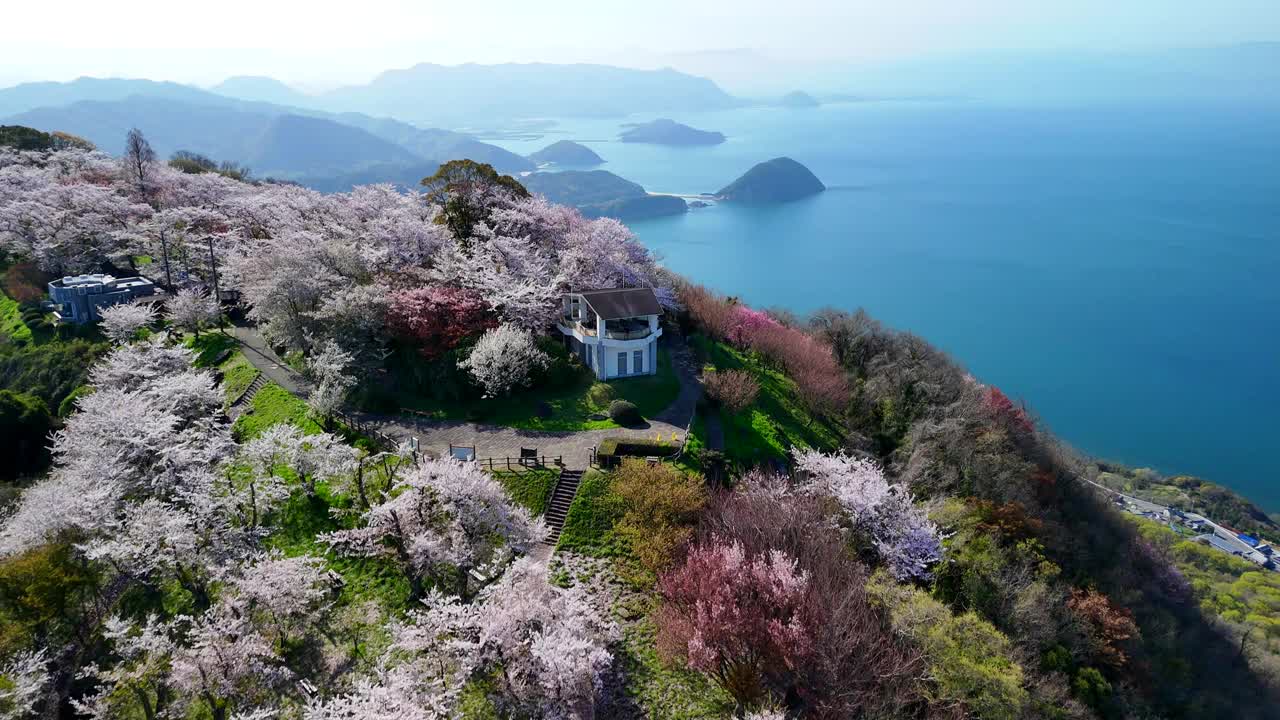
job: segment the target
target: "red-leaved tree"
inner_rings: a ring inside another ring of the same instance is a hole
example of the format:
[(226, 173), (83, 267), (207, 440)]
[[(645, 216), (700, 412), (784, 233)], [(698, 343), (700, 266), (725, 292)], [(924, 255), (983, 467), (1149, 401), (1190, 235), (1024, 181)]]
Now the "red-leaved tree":
[(663, 603), (658, 615), (658, 646), (667, 657), (682, 659), (692, 668), (709, 675), (744, 707), (765, 695), (764, 672), (798, 668), (812, 650), (815, 630), (802, 621), (809, 578), (786, 553), (778, 550), (749, 557), (740, 542), (714, 538), (690, 550), (684, 564), (660, 578), (659, 590)]
[(399, 339), (413, 344), (425, 358), (433, 359), (460, 344), (463, 340), (480, 334), (498, 324), (488, 304), (473, 290), (439, 286), (428, 286), (410, 290), (395, 292), (390, 295), (387, 319), (390, 332)]

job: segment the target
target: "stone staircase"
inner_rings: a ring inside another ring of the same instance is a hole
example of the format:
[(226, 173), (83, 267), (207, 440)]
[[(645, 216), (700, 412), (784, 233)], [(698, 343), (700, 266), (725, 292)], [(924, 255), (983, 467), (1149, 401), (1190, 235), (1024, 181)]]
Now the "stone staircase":
[(552, 492), (551, 498), (545, 516), (545, 521), (548, 527), (548, 535), (542, 540), (543, 544), (554, 547), (558, 541), (570, 506), (577, 492), (584, 471), (563, 469)]
[(259, 373), (241, 396), (234, 401), (227, 409), (227, 415), (233, 420), (248, 410), (251, 406), (252, 399), (256, 394), (261, 389), (270, 382), (264, 374)]

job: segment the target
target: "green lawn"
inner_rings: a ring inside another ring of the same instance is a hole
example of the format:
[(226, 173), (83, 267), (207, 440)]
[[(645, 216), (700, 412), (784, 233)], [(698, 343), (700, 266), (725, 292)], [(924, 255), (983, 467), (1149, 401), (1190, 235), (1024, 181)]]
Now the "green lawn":
[(270, 427), (283, 422), (295, 424), (308, 434), (321, 432), (322, 428), (310, 418), (309, 409), (305, 402), (274, 383), (269, 383), (255, 394), (251, 403), (252, 411), (241, 415), (234, 424), (233, 431), (239, 441), (244, 442), (257, 436)]
[(25, 344), (32, 341), (32, 332), (22, 319), (19, 304), (15, 300), (0, 292), (0, 335), (6, 336), (16, 344)]
[(736, 414), (722, 413), (726, 458), (739, 466), (753, 466), (769, 460), (785, 458), (791, 447), (800, 446), (831, 449), (839, 446), (845, 431), (836, 424), (812, 416), (798, 397), (794, 383), (782, 372), (722, 342), (715, 342), (696, 334), (690, 341), (705, 359), (719, 370), (744, 369), (751, 372), (760, 385), (760, 392), (754, 404), (746, 410)]
[(623, 555), (628, 551), (628, 543), (614, 532), (614, 527), (623, 514), (619, 499), (610, 489), (611, 476), (597, 469), (591, 469), (583, 476), (577, 493), (568, 511), (557, 546), (557, 550), (567, 550), (597, 557), (607, 557)]
[(238, 341), (232, 336), (216, 331), (202, 333), (198, 338), (189, 334), (184, 339), (183, 344), (197, 353), (194, 365), (198, 368), (205, 368), (213, 366), (218, 357), (226, 350), (233, 350), (239, 347)]
[[(533, 388), (508, 398), (488, 399), (455, 403), (444, 403), (418, 396), (406, 396), (400, 402), (404, 408), (425, 413), (436, 419), (469, 420), (524, 429), (552, 431), (574, 431), (615, 428), (620, 426), (607, 418), (608, 401), (597, 403), (592, 400), (590, 391), (595, 381), (590, 372), (584, 371), (575, 383), (563, 388)], [(646, 418), (659, 414), (675, 400), (679, 392), (679, 382), (667, 351), (660, 350), (658, 356), (658, 370), (655, 375), (620, 379), (604, 383), (613, 388), (613, 398), (632, 401)], [(544, 402), (550, 409), (549, 417), (539, 417), (539, 411)], [(607, 417), (593, 420), (592, 415)]]
[(545, 514), (551, 493), (559, 476), (559, 469), (546, 467), (520, 470), (497, 470), (492, 473), (493, 477), (500, 482), (514, 501), (527, 509), (536, 517)]
[(223, 375), (223, 386), (226, 404), (230, 404), (240, 397), (258, 376), (259, 372), (241, 353), (236, 352), (219, 367)]
[(655, 643), (656, 630), (651, 621), (646, 618), (625, 628), (623, 642), (617, 654), (627, 675), (627, 692), (643, 711), (643, 716), (657, 720), (708, 720), (733, 717), (734, 704), (732, 698), (722, 689), (700, 674), (682, 667), (669, 665), (660, 658)]

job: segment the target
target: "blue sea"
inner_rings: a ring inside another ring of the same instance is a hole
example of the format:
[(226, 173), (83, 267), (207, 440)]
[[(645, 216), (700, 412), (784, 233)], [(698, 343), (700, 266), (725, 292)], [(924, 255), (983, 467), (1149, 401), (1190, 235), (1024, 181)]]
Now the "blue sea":
[(631, 223), (634, 232), (674, 270), (758, 306), (780, 306), (801, 313), (825, 306), (863, 308), (892, 327), (917, 333), (950, 353), (980, 379), (1024, 400), (1049, 428), (1086, 454), (1173, 474), (1194, 474), (1225, 484), (1271, 510), (1280, 510), (1280, 111), (1255, 108), (1153, 107), (1020, 108), (971, 102), (851, 102), (810, 109), (757, 108), (675, 116), (680, 122), (728, 134), (728, 142), (715, 147), (675, 148), (615, 142), (619, 124), (652, 118), (561, 120), (541, 137), (498, 142), (522, 153), (566, 137), (587, 144), (608, 161), (604, 168), (660, 193), (714, 192), (760, 161), (785, 154), (810, 167), (830, 190), (810, 199), (767, 207), (714, 206), (675, 217)]

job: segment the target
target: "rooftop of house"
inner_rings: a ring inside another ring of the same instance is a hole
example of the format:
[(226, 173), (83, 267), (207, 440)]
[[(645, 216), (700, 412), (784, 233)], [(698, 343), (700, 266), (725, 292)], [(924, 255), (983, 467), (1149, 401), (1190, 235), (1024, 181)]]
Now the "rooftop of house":
[(570, 294), (581, 296), (595, 315), (606, 320), (611, 320), (661, 314), (662, 309), (652, 288), (618, 288), (587, 291)]
[(111, 274), (101, 273), (93, 273), (74, 276), (65, 276), (50, 282), (51, 286), (64, 288), (106, 285), (121, 288), (139, 287), (151, 285), (151, 281), (141, 277), (135, 277), (117, 278)]

